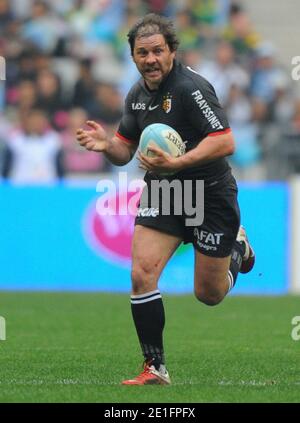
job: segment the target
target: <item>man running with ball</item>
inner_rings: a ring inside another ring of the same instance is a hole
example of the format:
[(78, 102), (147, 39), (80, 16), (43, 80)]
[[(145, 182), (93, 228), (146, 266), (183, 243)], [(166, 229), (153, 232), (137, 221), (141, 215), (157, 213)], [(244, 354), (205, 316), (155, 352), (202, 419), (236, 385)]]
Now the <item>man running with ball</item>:
[(151, 215), (138, 214), (135, 224), (132, 252), (132, 284), (131, 307), (134, 322), (144, 358), (143, 372), (132, 379), (122, 381), (125, 385), (170, 384), (170, 377), (166, 368), (163, 344), (163, 333), (165, 322), (164, 306), (158, 286), (159, 277), (171, 256), (182, 242), (193, 244), (195, 253), (194, 272), (194, 290), (197, 300), (211, 306), (219, 304), (236, 283), (238, 273), (247, 273), (253, 268), (255, 257), (244, 230), (240, 225), (240, 216), (237, 198), (237, 186), (226, 159), (235, 149), (233, 136), (226, 117), (221, 107), (211, 84), (190, 68), (185, 67), (176, 60), (176, 51), (179, 44), (172, 22), (161, 16), (149, 14), (133, 26), (128, 35), (132, 57), (142, 77), (127, 94), (124, 113), (117, 132), (112, 139), (108, 139), (104, 129), (97, 123), (89, 121), (90, 130), (78, 129), (77, 141), (88, 150), (102, 153), (115, 165), (121, 166), (127, 164), (133, 157), (138, 147), (140, 136), (145, 127), (154, 123), (164, 123), (175, 129), (186, 142), (186, 154), (175, 158), (156, 147), (150, 147), (156, 157), (149, 157), (139, 153), (140, 166), (147, 171), (145, 178), (148, 187), (154, 179), (164, 180), (162, 174), (173, 173), (167, 180), (204, 180), (204, 222), (199, 226), (186, 226), (186, 215), (155, 213)]

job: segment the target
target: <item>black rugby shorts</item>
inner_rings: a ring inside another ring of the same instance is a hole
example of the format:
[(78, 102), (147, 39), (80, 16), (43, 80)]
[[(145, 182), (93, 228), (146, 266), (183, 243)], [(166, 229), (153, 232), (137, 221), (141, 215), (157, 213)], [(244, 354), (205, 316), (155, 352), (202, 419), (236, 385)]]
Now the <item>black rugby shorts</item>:
[[(135, 224), (145, 226), (169, 234), (182, 238), (184, 243), (192, 243), (195, 249), (207, 256), (218, 257), (225, 257), (230, 255), (240, 226), (240, 212), (237, 197), (238, 190), (235, 179), (232, 175), (227, 175), (225, 179), (213, 185), (204, 188), (204, 218), (202, 223), (197, 226), (187, 225), (186, 220), (191, 217), (184, 212), (184, 207), (181, 215), (175, 215), (173, 208), (174, 199), (170, 196), (170, 215), (163, 215), (160, 203), (158, 207), (152, 207), (150, 197), (147, 204), (143, 201), (139, 206)], [(150, 175), (146, 175), (145, 180), (149, 190), (151, 180), (153, 179)], [(192, 200), (194, 206), (196, 199), (196, 183), (193, 189)]]

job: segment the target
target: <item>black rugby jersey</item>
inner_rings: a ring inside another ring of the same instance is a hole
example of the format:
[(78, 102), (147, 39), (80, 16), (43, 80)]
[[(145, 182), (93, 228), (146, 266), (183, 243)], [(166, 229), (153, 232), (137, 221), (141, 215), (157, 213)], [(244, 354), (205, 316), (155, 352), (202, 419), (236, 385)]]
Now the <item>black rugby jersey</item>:
[[(154, 123), (162, 123), (170, 126), (178, 132), (186, 144), (186, 151), (193, 149), (208, 135), (220, 134), (230, 131), (228, 122), (224, 112), (219, 103), (214, 89), (210, 83), (190, 68), (184, 66), (175, 60), (172, 70), (156, 91), (150, 91), (142, 78), (131, 88), (125, 101), (125, 110), (116, 135), (127, 142), (139, 143), (140, 136), (145, 127)], [(190, 177), (204, 180), (208, 183), (222, 179), (230, 172), (230, 168), (225, 158), (221, 158), (202, 165), (182, 170), (176, 174), (176, 178), (185, 178)]]

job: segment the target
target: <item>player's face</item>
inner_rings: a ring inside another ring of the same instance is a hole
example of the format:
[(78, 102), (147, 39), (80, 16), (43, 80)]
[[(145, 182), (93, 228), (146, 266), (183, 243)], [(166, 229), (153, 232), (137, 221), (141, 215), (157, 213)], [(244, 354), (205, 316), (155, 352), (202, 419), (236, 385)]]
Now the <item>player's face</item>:
[(163, 35), (159, 34), (149, 36), (136, 39), (133, 54), (133, 59), (139, 71), (143, 77), (147, 85), (151, 89), (157, 89), (161, 82), (168, 74), (172, 68), (175, 55), (175, 52), (171, 52), (167, 43)]

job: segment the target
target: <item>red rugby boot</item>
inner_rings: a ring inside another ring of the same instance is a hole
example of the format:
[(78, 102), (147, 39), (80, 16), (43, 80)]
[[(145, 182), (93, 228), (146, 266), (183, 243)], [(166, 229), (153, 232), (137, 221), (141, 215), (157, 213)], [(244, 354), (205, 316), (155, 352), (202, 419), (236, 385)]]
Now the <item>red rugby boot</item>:
[(124, 380), (121, 385), (165, 385), (172, 384), (168, 373), (164, 365), (160, 365), (159, 371), (150, 363), (145, 362), (143, 371), (137, 376), (134, 379)]

